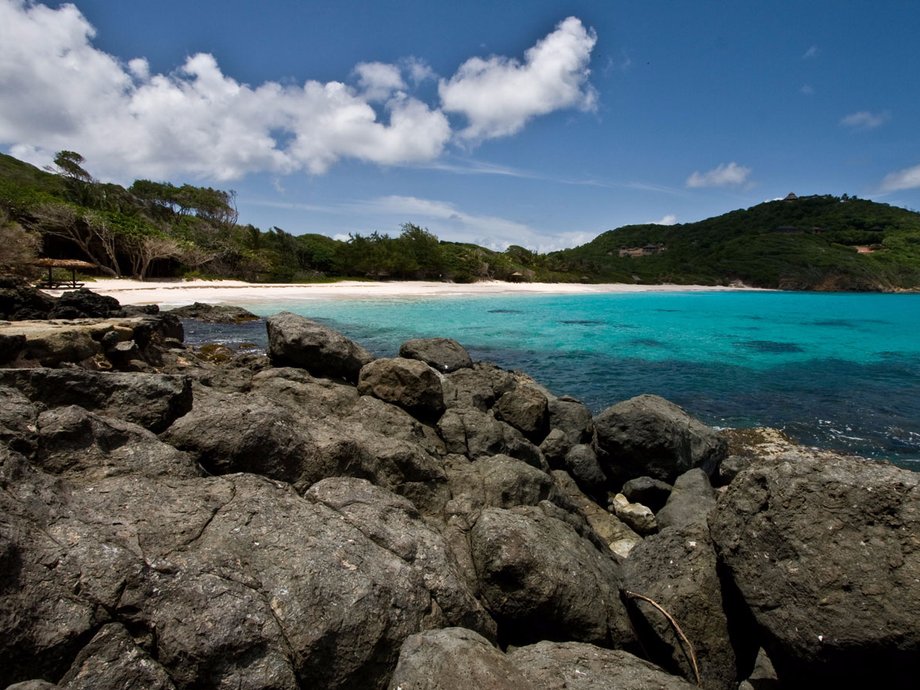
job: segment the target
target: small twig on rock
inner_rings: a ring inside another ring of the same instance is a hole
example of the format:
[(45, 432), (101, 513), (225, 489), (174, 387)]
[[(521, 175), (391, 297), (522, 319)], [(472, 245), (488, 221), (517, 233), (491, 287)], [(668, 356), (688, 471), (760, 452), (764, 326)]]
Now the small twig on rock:
[(669, 622), (682, 642), (686, 645), (686, 647), (695, 677), (697, 686), (702, 686), (700, 673), (694, 647), (671, 614), (655, 601), (648, 597), (628, 590), (624, 590), (624, 594), (628, 597), (642, 600), (650, 604), (663, 614)]

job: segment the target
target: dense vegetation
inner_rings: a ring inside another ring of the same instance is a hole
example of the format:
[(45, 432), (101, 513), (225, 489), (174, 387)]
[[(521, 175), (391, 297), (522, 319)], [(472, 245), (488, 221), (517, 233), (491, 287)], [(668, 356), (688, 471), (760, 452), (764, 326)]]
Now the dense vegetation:
[(483, 279), (550, 281), (728, 284), (737, 282), (759, 287), (826, 290), (891, 290), (920, 288), (920, 213), (852, 197), (814, 196), (770, 202), (695, 223), (671, 226), (650, 225), (628, 226), (606, 232), (582, 247), (541, 255), (515, 245), (500, 253), (471, 244), (444, 242), (423, 228), (406, 223), (395, 238), (379, 232), (353, 234), (344, 242), (319, 234), (294, 235), (276, 227), (266, 230), (237, 223), (234, 192), (139, 179), (128, 188), (97, 182), (83, 167), (83, 157), (72, 151), (60, 151), (49, 173), (0, 153), (0, 272), (27, 270), (34, 256), (87, 259), (111, 276), (158, 277), (219, 277), (272, 282), (314, 281), (342, 277), (449, 280), (463, 283)]
[(450, 280), (464, 282), (486, 279), (566, 280), (572, 278), (549, 270), (546, 259), (518, 246), (501, 253), (469, 244), (443, 242), (423, 228), (407, 223), (396, 238), (379, 232), (351, 234), (349, 241), (339, 241), (320, 234), (293, 235), (277, 227), (264, 231), (251, 225), (238, 225), (234, 192), (139, 179), (129, 187), (99, 183), (83, 167), (83, 158), (73, 151), (60, 151), (49, 173), (0, 153), (0, 242), (20, 249), (15, 256), (4, 254), (2, 270), (23, 269), (38, 253), (51, 258), (78, 258), (94, 262), (105, 275), (138, 277), (217, 277), (274, 282), (308, 281), (339, 277)]
[[(650, 225), (628, 226), (604, 233), (588, 244), (553, 255), (573, 271), (580, 271), (596, 280), (650, 283), (707, 284), (728, 284), (737, 282), (760, 287), (821, 290), (889, 290), (920, 287), (920, 213), (843, 195), (839, 197), (824, 195), (768, 202), (695, 223), (670, 226)], [(645, 249), (646, 255), (621, 257), (621, 250)]]

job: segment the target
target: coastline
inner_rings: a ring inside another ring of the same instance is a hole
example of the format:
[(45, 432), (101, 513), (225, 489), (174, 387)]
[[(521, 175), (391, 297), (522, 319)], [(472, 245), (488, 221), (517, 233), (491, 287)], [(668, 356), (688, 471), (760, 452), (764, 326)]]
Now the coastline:
[[(691, 285), (582, 284), (568, 283), (515, 283), (492, 281), (462, 284), (427, 281), (401, 281), (385, 282), (363, 281), (343, 281), (332, 283), (274, 284), (264, 283), (250, 283), (234, 280), (153, 281), (144, 282), (128, 279), (101, 279), (85, 285), (94, 292), (113, 297), (126, 305), (151, 304), (176, 306), (197, 302), (220, 304), (246, 305), (270, 299), (274, 301), (292, 301), (340, 299), (361, 299), (519, 294), (603, 294), (655, 292), (754, 291), (758, 288)], [(57, 296), (65, 290), (46, 290), (48, 294)]]

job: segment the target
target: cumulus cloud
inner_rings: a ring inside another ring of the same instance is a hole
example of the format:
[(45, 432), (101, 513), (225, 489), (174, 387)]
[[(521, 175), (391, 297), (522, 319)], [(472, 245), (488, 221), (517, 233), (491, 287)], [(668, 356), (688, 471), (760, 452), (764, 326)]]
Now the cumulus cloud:
[(912, 167), (893, 172), (887, 175), (883, 180), (880, 186), (881, 192), (892, 192), (910, 189), (920, 188), (920, 164)]
[(686, 182), (687, 187), (692, 188), (721, 187), (739, 186), (746, 183), (752, 170), (747, 167), (741, 166), (734, 162), (726, 164), (722, 164), (711, 170), (704, 172), (695, 171), (689, 176)]
[(597, 39), (595, 31), (585, 28), (580, 19), (569, 17), (560, 23), (555, 30), (526, 51), (523, 62), (516, 59), (498, 56), (486, 58), (473, 57), (465, 62), (450, 79), (438, 82), (442, 109), (449, 113), (457, 113), (466, 117), (468, 125), (460, 134), (465, 139), (475, 141), (517, 133), (531, 118), (560, 109), (574, 107), (590, 111), (596, 105), (596, 91), (588, 84), (590, 56)]
[(675, 225), (678, 221), (676, 214), (666, 214), (660, 219), (656, 221), (652, 221), (651, 224), (668, 226)]
[(890, 115), (886, 112), (874, 113), (867, 111), (860, 111), (847, 115), (841, 119), (840, 124), (843, 126), (854, 129), (864, 129), (862, 130), (874, 129), (884, 124), (889, 119)]
[[(412, 96), (410, 86), (435, 77), (429, 66), (415, 57), (394, 64), (363, 62), (354, 67), (354, 83), (307, 81), (301, 85), (268, 81), (252, 87), (225, 74), (213, 56), (199, 52), (170, 74), (152, 74), (147, 60), (140, 56), (123, 61), (94, 47), (95, 29), (73, 4), (53, 8), (24, 0), (0, 0), (0, 144), (9, 146), (12, 154), (38, 164), (48, 163), (56, 150), (67, 149), (82, 152), (94, 174), (104, 179), (167, 178), (188, 175), (227, 181), (255, 172), (285, 174), (303, 170), (320, 175), (345, 157), (386, 166), (423, 163), (438, 159), (455, 134), (444, 111)], [(470, 130), (490, 137), (517, 132), (530, 117), (570, 106), (588, 107), (593, 98), (586, 65), (595, 37), (573, 17), (531, 48), (523, 65), (503, 58), (489, 58), (477, 71), (468, 60), (454, 77), (442, 84), (444, 107), (470, 114)], [(504, 119), (464, 102), (464, 93), (477, 84), (489, 88), (493, 98), (504, 88), (528, 94), (525, 98), (503, 98)]]

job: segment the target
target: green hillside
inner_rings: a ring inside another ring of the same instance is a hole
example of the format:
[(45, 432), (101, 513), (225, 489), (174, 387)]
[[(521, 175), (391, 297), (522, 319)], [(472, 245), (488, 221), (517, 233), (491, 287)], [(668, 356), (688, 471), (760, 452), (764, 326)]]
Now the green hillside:
[(884, 291), (920, 288), (920, 213), (861, 199), (825, 195), (769, 202), (694, 223), (670, 226), (650, 225), (628, 226), (606, 232), (588, 244), (551, 255), (569, 269), (599, 281), (724, 285), (738, 282), (757, 287), (806, 290), (837, 290)]
[(222, 277), (264, 282), (316, 281), (350, 277), (380, 279), (421, 279), (466, 282), (485, 279), (556, 282), (609, 282), (725, 285), (735, 283), (781, 289), (887, 291), (920, 288), (920, 213), (851, 197), (813, 196), (765, 203), (695, 223), (671, 226), (650, 225), (628, 226), (605, 232), (587, 245), (542, 255), (517, 245), (500, 252), (471, 244), (441, 241), (425, 229), (407, 222), (396, 237), (380, 232), (354, 232), (347, 241), (334, 240), (321, 232), (295, 235), (275, 226), (267, 230), (236, 223), (235, 192), (137, 179), (129, 188), (94, 181), (78, 153), (63, 151), (57, 155), (55, 172), (45, 171), (0, 153), (0, 244), (8, 250), (0, 258), (0, 270), (24, 273), (36, 255), (54, 258), (78, 258), (93, 262), (103, 274), (139, 277)]

